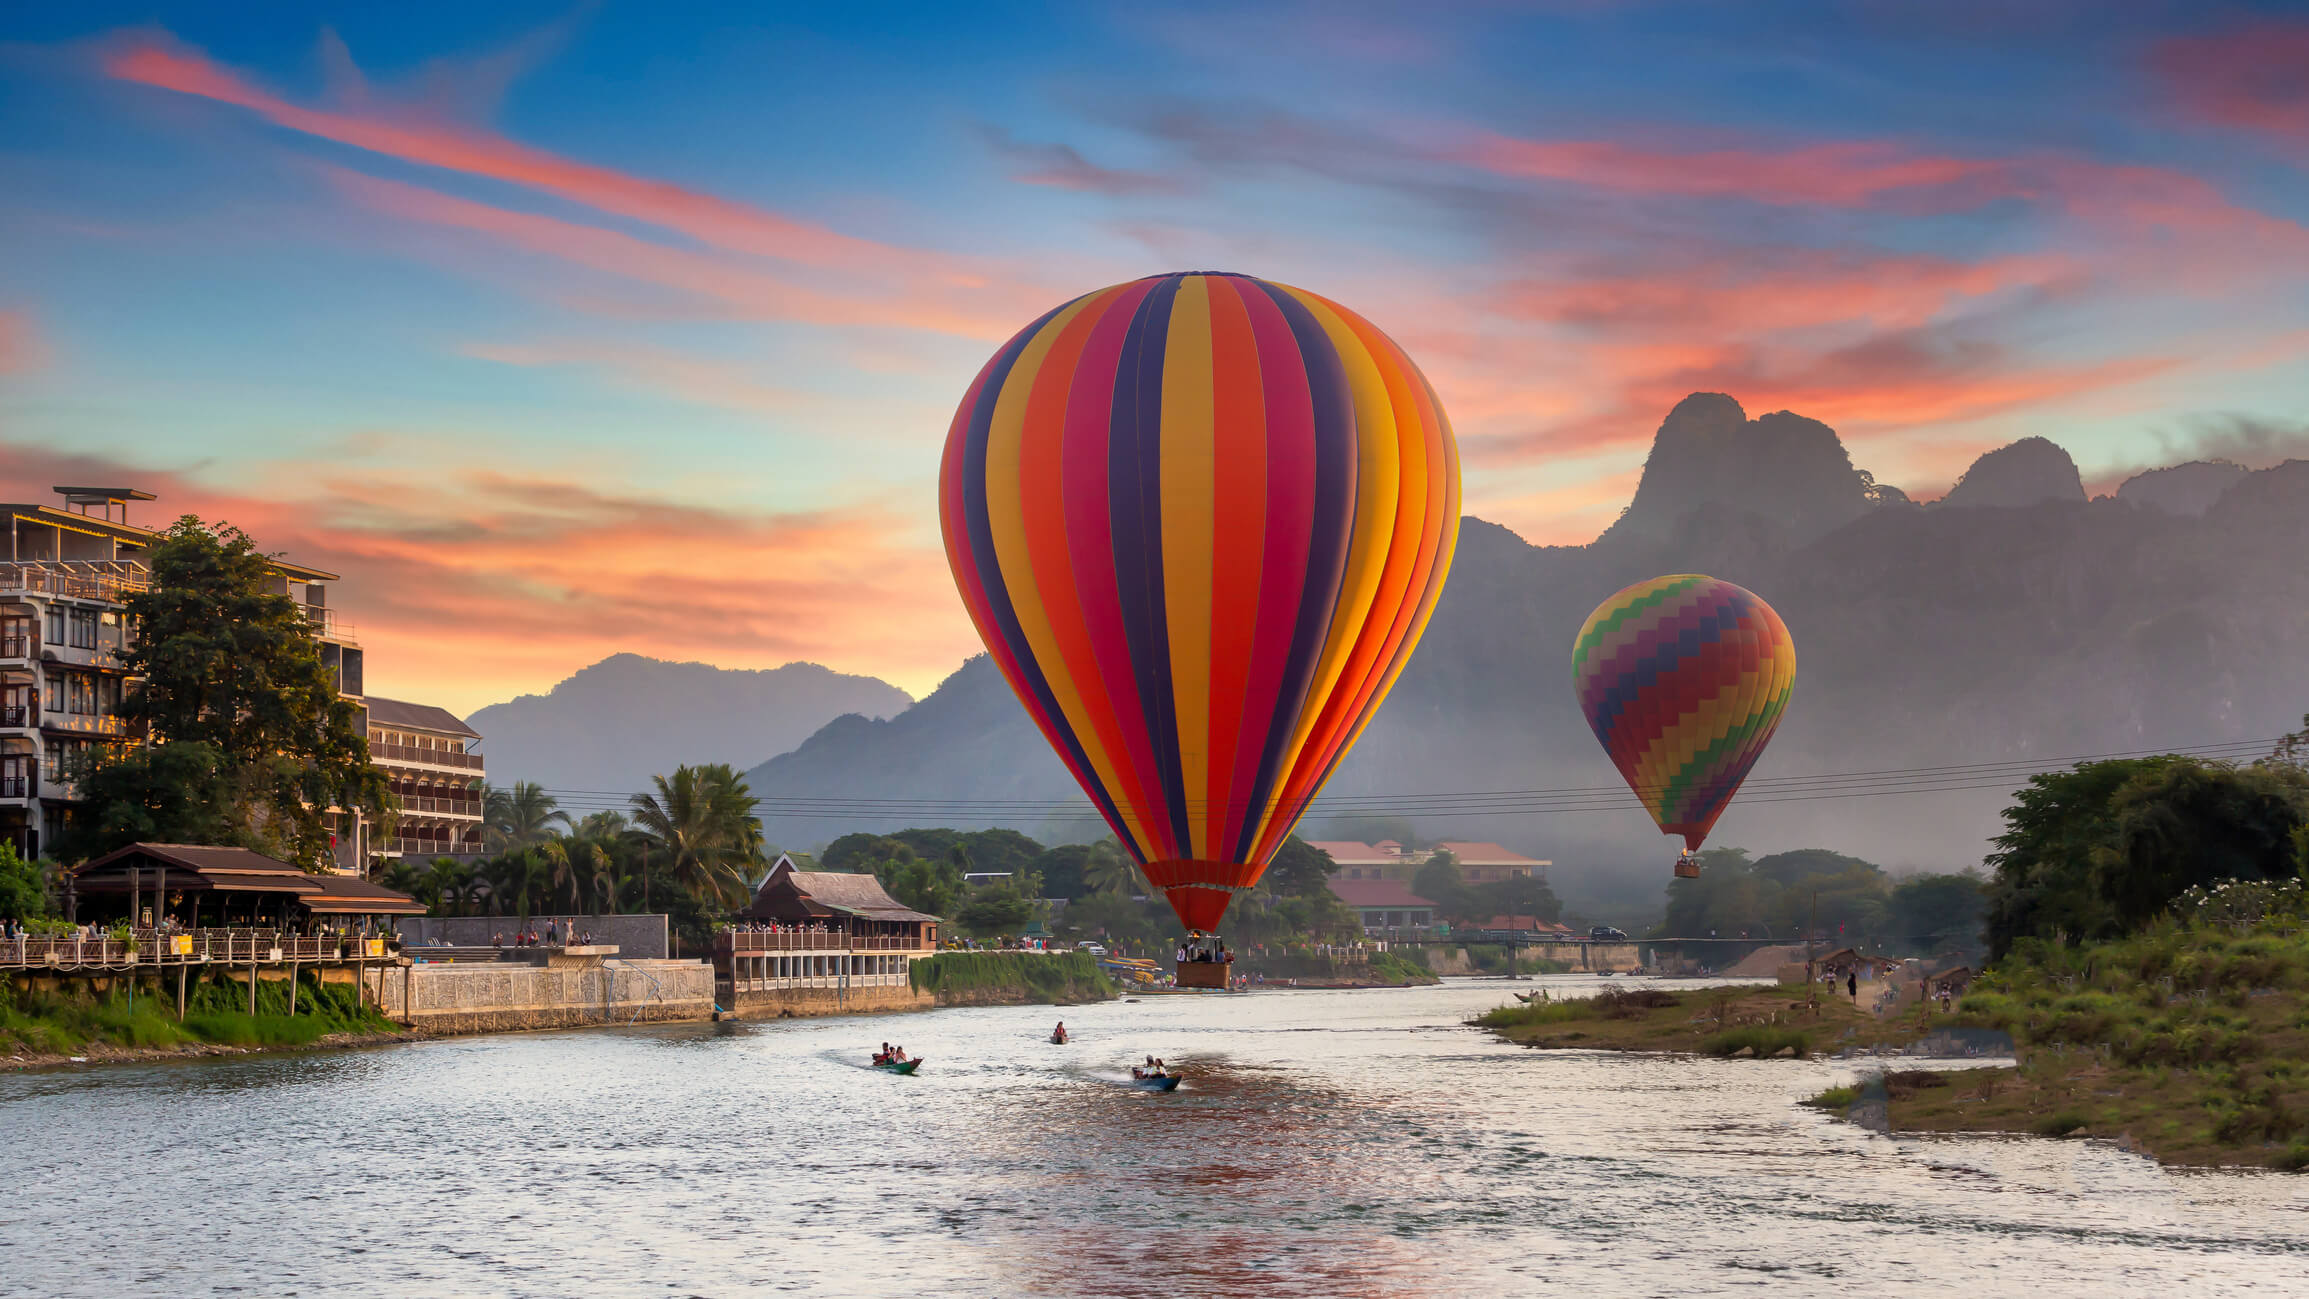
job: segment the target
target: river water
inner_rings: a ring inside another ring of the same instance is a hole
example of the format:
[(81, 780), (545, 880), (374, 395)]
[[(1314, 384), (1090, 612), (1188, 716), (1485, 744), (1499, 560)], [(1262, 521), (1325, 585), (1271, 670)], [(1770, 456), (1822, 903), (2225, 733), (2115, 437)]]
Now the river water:
[[(475, 1037), (352, 1052), (239, 1058), (0, 1077), (0, 1293), (15, 1295), (745, 1295), (775, 1293), (1015, 1295), (1832, 1295), (2309, 1295), (2309, 1177), (2169, 1172), (2101, 1143), (1870, 1135), (1794, 1104), (1856, 1071), (1852, 1064), (1699, 1060), (1524, 1051), (1458, 1025), (1506, 996), (1502, 984), (1458, 980), (1440, 988), (1156, 998), (1130, 1004)], [(1188, 1072), (1180, 1092), (1153, 1096), (1120, 1085), (1131, 1059), (1152, 1051)], [(866, 1053), (887, 1037), (929, 1060), (914, 1079), (864, 1069)], [(1078, 1040), (1066, 1048), (1039, 1041), (1062, 1012)], [(1539, 980), (1592, 991), (1592, 977)]]

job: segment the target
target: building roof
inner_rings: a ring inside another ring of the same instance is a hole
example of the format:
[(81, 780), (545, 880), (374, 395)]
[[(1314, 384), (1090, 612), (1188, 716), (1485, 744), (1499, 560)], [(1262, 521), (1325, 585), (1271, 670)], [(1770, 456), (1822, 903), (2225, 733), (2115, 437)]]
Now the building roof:
[(445, 709), (370, 695), (365, 697), (370, 723), (420, 730), (427, 730), (479, 739), (481, 735)]
[(1325, 852), (1338, 865), (1381, 865), (1398, 863), (1400, 858), (1386, 853), (1372, 845), (1356, 841), (1310, 841), (1304, 841), (1311, 847)]
[(1494, 842), (1445, 841), (1438, 846), (1450, 852), (1461, 866), (1517, 866), (1540, 868), (1552, 865), (1551, 861), (1531, 858), (1514, 852)]
[(208, 845), (134, 843), (81, 865), (72, 872), (76, 888), (94, 892), (126, 891), (126, 873), (152, 862), (163, 869), (160, 877), (138, 881), (142, 886), (174, 890), (189, 887), (226, 892), (286, 894), (311, 913), (361, 915), (423, 915), (428, 908), (409, 895), (348, 875), (307, 873), (296, 865), (243, 848)]
[[(0, 503), (0, 515), (11, 515), (26, 522), (61, 527), (134, 542), (147, 547), (156, 545), (165, 537), (158, 531), (103, 517), (37, 503)], [(266, 560), (274, 570), (300, 581), (335, 581), (340, 575), (272, 556)]]
[(890, 896), (873, 874), (837, 872), (804, 872), (795, 868), (790, 857), (782, 855), (756, 891), (751, 911), (759, 912), (774, 900), (773, 890), (788, 885), (812, 909), (870, 920), (936, 922), (940, 918), (915, 911)]
[(1412, 893), (1406, 884), (1398, 880), (1341, 880), (1335, 878), (1328, 881), (1331, 891), (1349, 906), (1360, 908), (1434, 908), (1435, 904)]

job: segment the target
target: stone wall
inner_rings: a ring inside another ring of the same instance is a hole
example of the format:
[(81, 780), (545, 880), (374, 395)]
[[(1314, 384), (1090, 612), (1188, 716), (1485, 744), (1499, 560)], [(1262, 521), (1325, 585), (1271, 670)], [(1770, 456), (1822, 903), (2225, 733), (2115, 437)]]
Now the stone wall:
[[(1642, 968), (1643, 962), (1636, 943), (1563, 942), (1513, 947), (1513, 954), (1520, 959), (1547, 959), (1565, 963), (1573, 972), (1606, 970), (1625, 972)], [(1435, 945), (1424, 948), (1424, 957), (1430, 969), (1445, 975), (1469, 974), (1475, 972), (1464, 946)]]
[(370, 972), (367, 986), (388, 1017), (425, 1031), (451, 1033), (521, 1030), (648, 1021), (709, 1019), (715, 1006), (712, 967), (700, 961), (615, 961), (597, 965), (545, 966), (512, 963), (418, 964)]
[[(663, 913), (628, 915), (534, 915), (527, 922), (530, 928), (542, 934), (550, 920), (565, 929), (573, 924), (580, 933), (590, 931), (596, 943), (618, 946), (623, 957), (634, 959), (664, 959), (670, 955), (667, 918)], [(479, 917), (426, 917), (401, 920), (397, 925), (407, 947), (443, 942), (452, 946), (487, 947), (500, 934), (508, 947), (521, 923), (516, 917), (487, 916)]]

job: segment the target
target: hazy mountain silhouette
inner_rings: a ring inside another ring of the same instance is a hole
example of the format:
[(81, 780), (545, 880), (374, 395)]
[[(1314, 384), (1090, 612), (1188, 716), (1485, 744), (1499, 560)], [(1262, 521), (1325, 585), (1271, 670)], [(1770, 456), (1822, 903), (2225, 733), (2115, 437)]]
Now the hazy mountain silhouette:
[(681, 763), (724, 762), (741, 767), (798, 744), (829, 722), (850, 713), (889, 717), (907, 710), (913, 701), (905, 692), (876, 678), (842, 674), (813, 663), (795, 663), (768, 670), (731, 670), (696, 662), (678, 663), (619, 653), (577, 672), (544, 695), (526, 695), (476, 711), (467, 721), (483, 735), (489, 780), (498, 785), (534, 780), (550, 789), (625, 792), (642, 789), (653, 774), (668, 773)]
[[(1945, 503), (1918, 505), (1854, 468), (1831, 429), (1783, 411), (1751, 421), (1729, 397), (1701, 393), (1681, 402), (1664, 423), (1629, 511), (1592, 545), (1536, 547), (1493, 523), (1464, 519), (1455, 566), (1436, 616), (1405, 675), (1327, 791), (1339, 795), (1615, 787), (1617, 779), (1577, 712), (1568, 686), (1570, 641), (1592, 607), (1625, 584), (1664, 573), (1698, 570), (1748, 586), (1775, 604), (1796, 638), (1800, 668), (1792, 709), (1757, 776), (1937, 767), (2271, 737), (2293, 727), (2309, 698), (2309, 460), (2237, 475), (2200, 513), (2177, 487), (2087, 501), (2068, 454), (2035, 437), (1983, 455)], [(1080, 801), (1073, 784), (986, 659), (973, 659), (916, 707), (884, 724), (844, 718), (754, 773), (755, 792), (877, 799)], [(1820, 845), (1899, 867), (1954, 869), (1978, 863), (2008, 791), (2002, 787), (1949, 793), (1734, 804), (1712, 842), (1764, 851)], [(1656, 904), (1673, 848), (1632, 805), (1610, 811), (1418, 818), (1421, 834), (1488, 839), (1555, 861), (1558, 886), (1575, 905), (1610, 906), (1614, 897)], [(772, 839), (805, 844), (858, 828), (1003, 824), (1043, 836), (1061, 829), (1039, 806), (1002, 814), (924, 808), (921, 814), (771, 820)]]

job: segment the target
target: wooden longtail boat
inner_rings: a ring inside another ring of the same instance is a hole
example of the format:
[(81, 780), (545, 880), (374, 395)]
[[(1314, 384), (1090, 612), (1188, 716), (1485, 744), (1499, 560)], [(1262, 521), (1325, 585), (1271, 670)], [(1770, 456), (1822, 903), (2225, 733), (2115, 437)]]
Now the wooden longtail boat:
[(1162, 1092), (1175, 1091), (1181, 1080), (1178, 1075), (1161, 1075), (1151, 1077), (1132, 1079), (1131, 1085), (1142, 1090)]
[(888, 1072), (903, 1075), (910, 1075), (914, 1074), (922, 1062), (920, 1057), (900, 1062), (879, 1062), (874, 1064), (874, 1068)]

